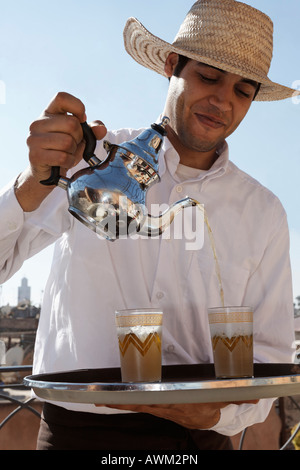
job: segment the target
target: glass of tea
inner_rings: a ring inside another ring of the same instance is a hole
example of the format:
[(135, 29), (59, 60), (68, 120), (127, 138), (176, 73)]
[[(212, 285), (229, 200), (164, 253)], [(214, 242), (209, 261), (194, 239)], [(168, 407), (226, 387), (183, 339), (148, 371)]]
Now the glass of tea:
[(215, 374), (217, 378), (232, 378), (253, 377), (253, 309), (249, 307), (222, 307), (218, 308), (212, 308), (208, 309), (208, 314), (211, 336), (214, 360)]
[(115, 315), (120, 354), (121, 372), (122, 382), (161, 382), (162, 361), (161, 356), (162, 326), (163, 312), (158, 309), (129, 309), (116, 311)]

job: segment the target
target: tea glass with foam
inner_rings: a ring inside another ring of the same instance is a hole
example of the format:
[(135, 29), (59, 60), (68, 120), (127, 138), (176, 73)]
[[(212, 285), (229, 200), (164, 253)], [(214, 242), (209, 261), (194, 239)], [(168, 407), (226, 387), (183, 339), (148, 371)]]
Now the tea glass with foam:
[(215, 374), (217, 378), (230, 378), (253, 377), (253, 309), (250, 307), (242, 306), (240, 307), (226, 307), (212, 308), (208, 309), (208, 314), (214, 360)]
[(160, 382), (162, 369), (161, 349), (162, 335), (162, 325), (163, 313), (160, 309), (143, 308), (141, 309), (129, 309), (116, 311), (115, 314), (120, 356), (122, 382)]

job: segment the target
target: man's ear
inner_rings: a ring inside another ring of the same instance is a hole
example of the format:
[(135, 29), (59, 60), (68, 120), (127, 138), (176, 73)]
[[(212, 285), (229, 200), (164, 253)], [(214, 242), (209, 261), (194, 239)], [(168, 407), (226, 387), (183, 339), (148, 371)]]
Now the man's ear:
[(166, 60), (164, 68), (164, 70), (167, 76), (170, 78), (173, 74), (178, 62), (179, 57), (178, 54), (171, 52), (173, 53), (170, 53)]

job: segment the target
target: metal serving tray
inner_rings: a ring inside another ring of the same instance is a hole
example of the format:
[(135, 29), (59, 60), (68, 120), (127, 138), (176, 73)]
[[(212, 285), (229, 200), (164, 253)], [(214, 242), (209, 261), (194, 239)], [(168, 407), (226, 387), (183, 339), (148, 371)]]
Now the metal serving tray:
[(32, 388), (37, 396), (45, 400), (64, 402), (111, 405), (124, 404), (161, 404), (222, 402), (252, 400), (263, 398), (273, 398), (296, 395), (300, 394), (300, 366), (296, 364), (254, 364), (254, 378), (226, 379), (215, 379), (213, 364), (197, 364), (193, 365), (163, 366), (162, 371), (162, 381), (158, 383), (122, 383), (119, 368), (78, 370), (49, 374), (32, 375), (24, 378), (24, 384)]

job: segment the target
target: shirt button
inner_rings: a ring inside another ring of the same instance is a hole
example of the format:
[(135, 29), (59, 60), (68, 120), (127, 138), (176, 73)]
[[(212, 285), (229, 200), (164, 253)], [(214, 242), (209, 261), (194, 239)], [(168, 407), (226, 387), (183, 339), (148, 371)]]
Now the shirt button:
[(169, 353), (173, 353), (175, 349), (175, 346), (172, 344), (171, 344), (167, 346), (167, 352)]
[(159, 299), (159, 300), (164, 298), (164, 293), (162, 292), (158, 292), (156, 295), (157, 299)]
[(10, 222), (8, 222), (8, 228), (10, 231), (14, 231), (16, 230), (18, 226), (16, 225), (18, 224), (12, 221)]
[(176, 189), (177, 193), (182, 193), (183, 189), (182, 186), (177, 186)]

